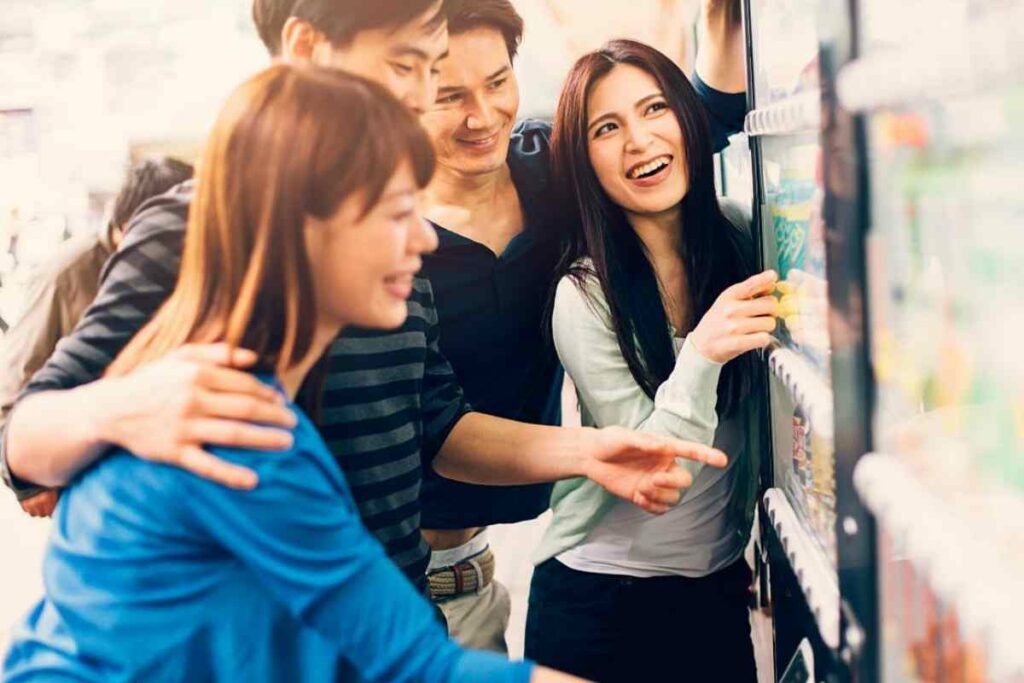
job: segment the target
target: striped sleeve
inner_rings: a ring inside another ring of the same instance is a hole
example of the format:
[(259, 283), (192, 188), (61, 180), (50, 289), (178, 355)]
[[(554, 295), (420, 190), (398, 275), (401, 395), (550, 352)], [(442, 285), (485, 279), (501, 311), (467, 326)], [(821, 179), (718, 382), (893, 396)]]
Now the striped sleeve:
[(423, 422), (422, 457), (425, 464), (431, 463), (457, 422), (472, 409), (466, 401), (453, 369), (439, 348), (440, 335), (437, 312), (434, 303), (433, 294), (429, 287), (424, 296), (424, 315), (427, 325), (427, 349), (422, 392), (422, 418)]
[[(152, 316), (173, 290), (179, 269), (191, 192), (189, 184), (145, 204), (133, 218), (123, 245), (105, 264), (97, 296), (71, 334), (61, 340), (48, 360), (33, 376), (17, 400), (41, 391), (70, 389), (98, 379), (115, 357)], [(0, 428), (0, 457), (4, 481), (21, 499), (39, 490), (14, 476), (7, 466), (6, 421)]]

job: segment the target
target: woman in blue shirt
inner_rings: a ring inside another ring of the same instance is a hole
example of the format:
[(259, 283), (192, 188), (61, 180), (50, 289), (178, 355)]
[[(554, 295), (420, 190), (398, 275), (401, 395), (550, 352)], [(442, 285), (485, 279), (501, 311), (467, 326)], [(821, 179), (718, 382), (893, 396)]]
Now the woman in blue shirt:
[(208, 352), (236, 353), (235, 361), (256, 363), (259, 390), (276, 393), (298, 415), (291, 448), (282, 454), (218, 448), (215, 455), (256, 471), (260, 484), (250, 492), (224, 488), (182, 470), (114, 451), (80, 475), (60, 501), (44, 566), (46, 594), (16, 630), (4, 666), (4, 680), (147, 681), (568, 681), (567, 677), (488, 654), (466, 652), (448, 640), (430, 608), (363, 527), (346, 482), (313, 425), (290, 401), (306, 374), (345, 325), (393, 329), (401, 324), (421, 254), (436, 247), (436, 235), (416, 214), (414, 194), (428, 182), (435, 163), (430, 145), (411, 114), (379, 86), (343, 73), (278, 64), (245, 82), (228, 100), (207, 143), (199, 171), (178, 285), (168, 301), (114, 362), (109, 373), (116, 377), (143, 366), (171, 362), (184, 344), (209, 344)]

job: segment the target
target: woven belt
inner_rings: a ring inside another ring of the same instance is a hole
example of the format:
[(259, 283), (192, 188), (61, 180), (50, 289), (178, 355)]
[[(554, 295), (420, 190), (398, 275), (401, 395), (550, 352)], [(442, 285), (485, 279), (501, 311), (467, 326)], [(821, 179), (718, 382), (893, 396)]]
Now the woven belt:
[(442, 601), (463, 595), (477, 592), (491, 583), (494, 577), (495, 561), (493, 554), (489, 547), (482, 552), (455, 565), (434, 571), (427, 575), (431, 598), (436, 601)]

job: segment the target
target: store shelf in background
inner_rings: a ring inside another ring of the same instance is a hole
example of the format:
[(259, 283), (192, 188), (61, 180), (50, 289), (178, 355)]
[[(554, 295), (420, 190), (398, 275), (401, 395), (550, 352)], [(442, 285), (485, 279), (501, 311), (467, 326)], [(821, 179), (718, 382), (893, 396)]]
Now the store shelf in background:
[(1024, 3), (1003, 3), (1004, 7), (984, 13), (970, 21), (959, 34), (943, 35), (941, 44), (931, 36), (912, 46), (874, 51), (846, 66), (839, 75), (837, 89), (841, 105), (849, 111), (855, 112), (987, 91), (995, 85), (1019, 82), (1024, 69)]
[(840, 597), (837, 577), (834, 567), (815, 541), (807, 532), (782, 490), (774, 488), (767, 490), (763, 499), (765, 510), (788, 559), (810, 609), (818, 625), (823, 640), (831, 649), (838, 649), (840, 641)]
[(779, 275), (780, 325), (777, 336), (786, 347), (800, 351), (826, 379), (830, 373), (830, 343), (828, 331), (828, 299), (822, 178), (822, 152), (817, 132), (813, 129), (786, 135), (761, 137), (761, 179), (764, 190), (762, 210), (762, 239), (765, 267), (775, 269)]
[(821, 80), (818, 59), (819, 38), (817, 16), (819, 0), (751, 0), (750, 7), (752, 16), (754, 65), (753, 72), (757, 108), (765, 107), (793, 96), (798, 93), (817, 89)]
[(819, 130), (821, 115), (820, 91), (815, 89), (785, 99), (762, 108), (754, 109), (747, 114), (744, 124), (744, 130), (748, 136), (788, 135)]
[(989, 681), (1020, 680), (1024, 675), (1024, 650), (1019, 646), (1024, 633), (1024, 584), (1019, 577), (1019, 564), (1012, 556), (1021, 552), (1024, 528), (1024, 495), (997, 487), (974, 488), (968, 472), (962, 477), (954, 476), (957, 463), (964, 466), (961, 458), (944, 458), (938, 452), (935, 459), (946, 464), (915, 469), (895, 455), (869, 454), (860, 460), (854, 475), (856, 489), (887, 537), (896, 539), (904, 549), (907, 557), (926, 579), (942, 603), (955, 609), (961, 629), (968, 640), (984, 643)]
[(788, 390), (795, 404), (808, 417), (819, 435), (827, 439), (832, 439), (834, 432), (834, 412), (832, 391), (819, 372), (798, 353), (785, 347), (777, 346), (770, 351), (768, 361), (770, 369)]

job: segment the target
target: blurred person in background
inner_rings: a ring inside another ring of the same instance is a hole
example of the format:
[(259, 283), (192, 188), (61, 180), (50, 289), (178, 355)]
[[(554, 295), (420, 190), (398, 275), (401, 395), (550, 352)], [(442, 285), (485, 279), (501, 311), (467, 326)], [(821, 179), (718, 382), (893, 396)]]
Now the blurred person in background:
[[(519, 82), (513, 66), (525, 27), (511, 0), (454, 0), (448, 10), (449, 56), (440, 62), (438, 99), (421, 119), (437, 150), (438, 170), (427, 191), (425, 215), (436, 225), (440, 248), (424, 257), (424, 271), (434, 291), (440, 328), (440, 350), (450, 363), (470, 405), (491, 415), (542, 425), (560, 425), (561, 367), (541, 328), (567, 226), (557, 210), (558, 200), (549, 167), (551, 124), (540, 120), (519, 120)], [(488, 544), (486, 526), (531, 520), (549, 508), (551, 484), (507, 487), (482, 486), (446, 479), (427, 467), (422, 489), (424, 535), (433, 550), (428, 575), (431, 596), (446, 616), (451, 636), (466, 646), (503, 652), (511, 607), (508, 590), (494, 579), (496, 559)], [(725, 16), (738, 8), (738, 3), (708, 0), (703, 3), (700, 26), (702, 38), (694, 83), (711, 125), (713, 150), (725, 148), (728, 136), (741, 129), (746, 111), (745, 58), (739, 15)]]
[(291, 448), (271, 456), (252, 449), (216, 449), (219, 457), (257, 470), (262, 482), (254, 491), (239, 491), (118, 449), (76, 478), (64, 492), (44, 562), (46, 594), (16, 631), (2, 671), (7, 683), (44, 680), (107, 681), (365, 681), (421, 683), (566, 683), (577, 679), (489, 653), (465, 651), (449, 640), (429, 604), (406, 580), (362, 524), (345, 477), (312, 422), (291, 402), (308, 372), (347, 324), (393, 330), (407, 318), (407, 299), (423, 253), (436, 247), (436, 235), (417, 213), (416, 192), (427, 183), (435, 166), (431, 145), (411, 113), (381, 86), (336, 70), (278, 64), (244, 82), (226, 102), (203, 151), (178, 284), (160, 311), (123, 349), (108, 372), (116, 378), (197, 343), (253, 356), (253, 373), (238, 378), (297, 414)]
[[(0, 367), (5, 368), (0, 383), (0, 420), (6, 420), (19, 393), (29, 379), (51, 355), (60, 339), (71, 333), (97, 293), (103, 268), (120, 243), (134, 213), (142, 203), (191, 178), (194, 171), (190, 165), (172, 158), (143, 160), (131, 168), (113, 203), (110, 219), (98, 235), (73, 240), (58, 247), (58, 251), (35, 278), (28, 291), (23, 315), (0, 341)], [(32, 516), (50, 516), (57, 500), (58, 491), (28, 489), (19, 495), (21, 507)]]
[[(304, 391), (318, 428), (348, 480), (364, 523), (412, 583), (425, 593), (429, 550), (420, 533), (420, 487), (424, 467), (432, 467), (448, 477), (479, 484), (529, 484), (585, 475), (617, 495), (651, 510), (677, 500), (689, 480), (675, 458), (696, 458), (724, 465), (722, 454), (675, 440), (618, 430), (568, 429), (520, 423), (472, 411), (438, 345), (438, 323), (429, 280), (418, 275), (391, 285), (410, 288), (407, 317), (396, 331), (349, 326), (332, 344)], [(235, 488), (256, 489), (260, 477), (250, 468), (215, 457), (208, 449), (220, 446), (278, 451), (291, 448), (293, 415), (277, 401), (252, 388), (237, 356), (192, 346), (119, 376), (100, 379), (111, 361), (162, 306), (173, 289), (180, 268), (185, 231), (194, 194), (191, 182), (141, 206), (93, 305), (25, 389), (9, 418), (1, 444), (5, 478), (16, 491), (34, 483), (61, 487), (115, 445), (141, 457), (174, 465)], [(436, 101), (439, 64), (448, 52), (446, 5), (439, 0), (256, 0), (253, 17), (272, 54), (281, 60), (348, 70), (383, 85), (415, 113), (421, 113)]]

